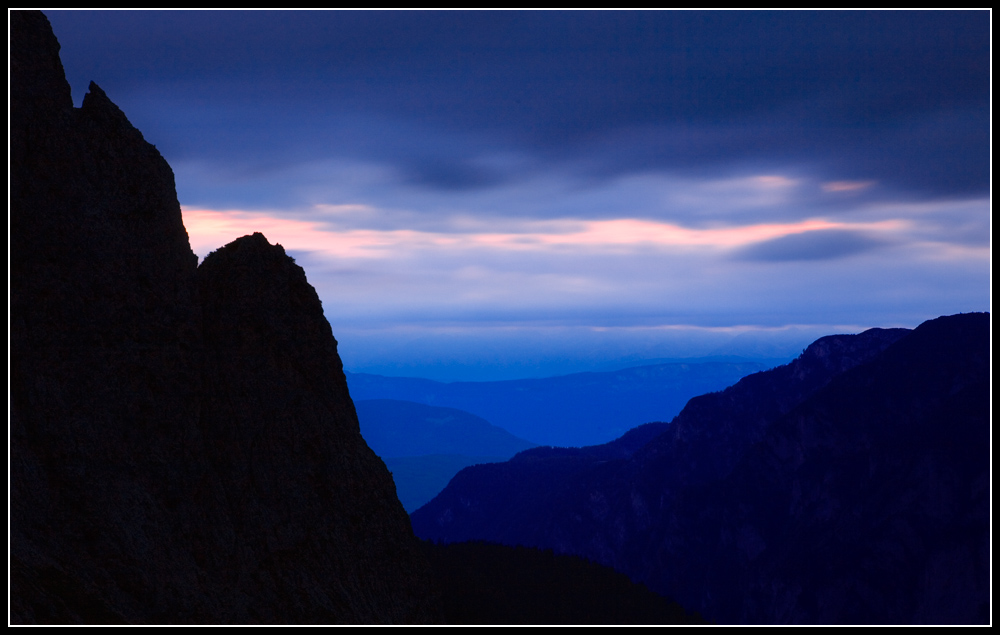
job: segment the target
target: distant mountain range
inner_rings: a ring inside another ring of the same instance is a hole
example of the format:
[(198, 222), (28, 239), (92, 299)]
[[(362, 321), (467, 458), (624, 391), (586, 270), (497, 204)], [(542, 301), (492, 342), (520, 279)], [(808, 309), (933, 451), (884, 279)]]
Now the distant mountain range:
[(728, 387), (746, 375), (764, 370), (774, 365), (768, 361), (698, 361), (676, 362), (637, 367), (610, 372), (573, 374), (548, 378), (485, 382), (459, 382), (447, 383), (415, 378), (388, 377), (359, 373), (347, 373), (349, 389), (354, 400), (393, 399), (463, 410), (478, 416), (518, 437), (539, 444), (558, 446), (585, 446), (608, 442), (638, 425), (654, 421), (670, 421), (692, 397)]
[(355, 400), (362, 434), (369, 446), (382, 458), (436, 454), (447, 454), (509, 457), (536, 444), (519, 438), (473, 414), (453, 408), (438, 407), (407, 401), (381, 399), (377, 400)]
[(726, 387), (749, 373), (763, 370), (769, 363), (736, 358), (673, 361), (603, 373), (582, 373), (539, 379), (486, 382), (462, 382), (446, 383), (416, 378), (400, 378), (366, 374), (347, 374), (364, 438), (392, 472), (400, 500), (410, 513), (437, 495), (462, 468), (479, 464), (501, 462), (537, 444), (517, 437), (487, 419), (493, 416), (530, 439), (547, 439), (550, 444), (561, 446), (586, 445), (608, 440), (637, 425), (657, 420), (669, 420), (691, 396)]
[(747, 377), (725, 391), (694, 398), (671, 423), (645, 427), (653, 437), (645, 444), (620, 441), (589, 448), (538, 448), (522, 452), (506, 463), (465, 468), (436, 499), (410, 515), (417, 536), (445, 542), (482, 540), (549, 548), (610, 565), (711, 620), (724, 623), (988, 623), (990, 614), (989, 314), (964, 314), (928, 321), (913, 331), (873, 329), (859, 335), (821, 337), (791, 364)]
[(535, 446), (476, 416), (461, 410), (430, 406), (413, 402), (394, 400), (356, 400), (355, 404), (362, 435), (371, 449), (383, 459), (393, 476), (398, 497), (407, 511), (411, 512), (426, 503), (444, 488), (454, 475), (464, 467), (477, 464), (504, 461), (518, 452)]

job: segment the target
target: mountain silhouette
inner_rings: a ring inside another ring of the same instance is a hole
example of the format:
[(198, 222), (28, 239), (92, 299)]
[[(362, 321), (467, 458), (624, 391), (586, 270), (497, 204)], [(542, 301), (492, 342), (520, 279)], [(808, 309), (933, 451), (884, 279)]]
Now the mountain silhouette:
[(521, 438), (543, 445), (582, 446), (604, 443), (615, 439), (634, 427), (650, 421), (668, 420), (677, 414), (691, 397), (726, 387), (749, 374), (770, 368), (770, 364), (758, 361), (710, 361), (700, 360), (647, 365), (608, 372), (587, 372), (546, 378), (480, 382), (441, 382), (419, 378), (389, 377), (360, 373), (347, 373), (351, 394), (357, 400), (380, 399), (406, 400), (434, 406), (455, 408), (472, 413)]
[(517, 437), (477, 416), (458, 409), (437, 407), (401, 400), (355, 400), (362, 436), (368, 444), (384, 461), (392, 474), (398, 496), (405, 509), (410, 512), (422, 506), (440, 492), (457, 472), (470, 465), (504, 461), (520, 451), (536, 445)]
[(300, 267), (259, 233), (239, 239), (208, 256), (199, 268), (188, 243), (169, 165), (93, 82), (81, 108), (74, 108), (49, 21), (39, 12), (12, 11), (11, 26), (10, 618), (12, 623), (375, 623), (426, 622), (438, 619), (431, 573), (384, 465), (363, 441), (333, 336), (317, 296)]
[(964, 314), (928, 321), (913, 331), (873, 329), (859, 335), (822, 337), (791, 364), (747, 377), (725, 391), (694, 398), (661, 433), (630, 455), (615, 458), (607, 451), (527, 450), (504, 464), (467, 468), (434, 500), (410, 516), (418, 536), (446, 542), (481, 540), (538, 547), (579, 555), (614, 567), (712, 621), (724, 623), (985, 623), (989, 621), (989, 314)]
[(437, 454), (496, 456), (505, 459), (536, 444), (519, 438), (475, 415), (458, 409), (429, 406), (420, 403), (398, 400), (359, 400), (355, 401), (363, 436), (370, 447), (383, 458)]

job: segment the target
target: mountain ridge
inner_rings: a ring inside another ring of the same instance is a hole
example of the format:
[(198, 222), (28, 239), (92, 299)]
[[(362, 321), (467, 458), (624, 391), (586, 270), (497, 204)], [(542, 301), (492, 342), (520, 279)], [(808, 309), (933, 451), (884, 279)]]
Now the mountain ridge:
[(354, 401), (365, 441), (384, 461), (392, 474), (398, 496), (408, 513), (419, 508), (441, 491), (459, 470), (471, 465), (504, 461), (520, 451), (535, 445), (519, 438), (475, 415), (458, 409), (430, 406), (414, 402), (397, 400), (358, 400)]
[[(670, 420), (691, 397), (728, 386), (748, 374), (766, 369), (766, 364), (753, 361), (729, 362), (702, 361), (638, 366), (610, 372), (587, 372), (543, 378), (481, 382), (439, 382), (421, 378), (389, 377), (360, 373), (347, 373), (352, 395), (357, 399), (399, 399), (437, 406), (458, 408), (479, 416), (517, 436), (542, 445), (565, 446), (589, 446), (613, 440), (634, 427), (652, 421)], [(561, 427), (554, 425), (555, 421), (571, 421), (571, 426)]]
[[(418, 536), (442, 541), (483, 540), (553, 549), (610, 565), (711, 620), (726, 623), (968, 623), (988, 622), (988, 469), (989, 314), (964, 314), (927, 321), (913, 331), (869, 331), (867, 347), (859, 336), (822, 337), (791, 365), (747, 377), (725, 391), (695, 398), (662, 433), (626, 458), (600, 461), (558, 453), (549, 461), (540, 450), (530, 450), (502, 465), (467, 468), (432, 502), (410, 515)], [(819, 525), (792, 504), (814, 491), (809, 508), (824, 519)], [(955, 414), (965, 424), (950, 441), (944, 433)], [(535, 484), (528, 501), (517, 496), (528, 474)], [(890, 423), (899, 415), (913, 421), (913, 430)], [(823, 523), (852, 528), (842, 539)], [(869, 492), (878, 492), (879, 504), (869, 503)], [(857, 427), (862, 420), (879, 435)], [(930, 504), (936, 515), (919, 511)]]
[(356, 399), (355, 403), (361, 422), (362, 433), (370, 447), (383, 458), (437, 454), (452, 454), (509, 457), (536, 444), (521, 439), (477, 416), (455, 408), (438, 407), (401, 400), (380, 399), (370, 400)]

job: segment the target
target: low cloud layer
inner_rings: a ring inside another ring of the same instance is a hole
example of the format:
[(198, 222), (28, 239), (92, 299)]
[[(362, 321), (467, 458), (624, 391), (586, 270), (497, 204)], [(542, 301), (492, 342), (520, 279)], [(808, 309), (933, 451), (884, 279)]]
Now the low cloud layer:
[(875, 239), (864, 233), (856, 231), (831, 229), (809, 231), (787, 235), (753, 244), (739, 252), (738, 258), (766, 262), (778, 262), (840, 259), (876, 249), (886, 245), (884, 241)]
[(921, 204), (919, 212), (866, 205), (789, 222), (710, 224), (694, 227), (666, 221), (636, 218), (527, 219), (456, 214), (436, 217), (433, 223), (402, 224), (420, 213), (358, 206), (329, 206), (302, 220), (261, 212), (185, 208), (185, 220), (194, 249), (201, 255), (249, 231), (262, 231), (304, 262), (322, 297), (334, 299), (341, 323), (425, 324), (526, 323), (551, 320), (573, 325), (610, 326), (682, 324), (712, 326), (743, 324), (775, 327), (792, 323), (852, 323), (911, 325), (930, 313), (977, 309), (987, 305), (989, 249), (961, 230), (963, 216), (972, 225), (988, 215), (988, 200)]

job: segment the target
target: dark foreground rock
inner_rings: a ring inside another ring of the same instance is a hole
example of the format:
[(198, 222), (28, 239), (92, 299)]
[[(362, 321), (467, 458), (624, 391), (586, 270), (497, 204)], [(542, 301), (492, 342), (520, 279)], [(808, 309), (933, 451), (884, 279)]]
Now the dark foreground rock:
[(705, 624), (699, 615), (687, 613), (677, 604), (628, 579), (625, 575), (582, 558), (529, 548), (477, 542), (440, 545), (425, 541), (423, 546), (441, 587), (445, 623), (452, 625), (475, 624), (488, 625), (521, 624), (586, 625), (660, 625)]
[(419, 548), (384, 464), (363, 442), (330, 326), (301, 268), (259, 234), (238, 240), (209, 256), (200, 268), (189, 246), (168, 164), (94, 83), (80, 108), (74, 109), (49, 23), (41, 12), (11, 12), (11, 135), (10, 618), (12, 623), (369, 622), (424, 622), (438, 617), (429, 567)]

